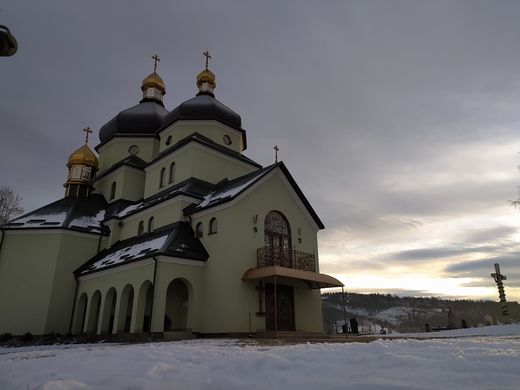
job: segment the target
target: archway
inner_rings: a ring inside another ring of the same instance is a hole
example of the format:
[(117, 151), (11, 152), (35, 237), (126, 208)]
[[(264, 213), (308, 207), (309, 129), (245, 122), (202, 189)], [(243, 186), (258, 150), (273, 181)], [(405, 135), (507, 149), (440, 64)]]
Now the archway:
[(101, 328), (101, 333), (112, 333), (114, 329), (114, 321), (116, 304), (117, 294), (116, 290), (112, 286), (108, 291), (105, 298), (105, 303), (103, 313)]
[(291, 232), (289, 223), (283, 214), (277, 211), (270, 211), (266, 217), (264, 223), (264, 239), (266, 254), (265, 259), (269, 265), (275, 265), (292, 268), (291, 243)]
[(86, 293), (82, 293), (80, 297), (77, 304), (76, 314), (76, 318), (73, 332), (75, 333), (73, 334), (79, 334), (83, 333), (84, 328), (85, 324), (87, 304), (88, 300), (87, 295)]
[(133, 302), (134, 298), (134, 290), (131, 284), (126, 285), (121, 294), (121, 297), (118, 320), (117, 329), (118, 332), (130, 332), (130, 328), (132, 315)]
[(187, 329), (188, 318), (189, 296), (189, 289), (184, 280), (176, 279), (169, 284), (167, 291), (165, 312), (164, 325), (164, 331), (183, 330)]
[(101, 296), (100, 290), (96, 290), (93, 295), (91, 299), (91, 303), (89, 313), (88, 321), (87, 325), (88, 329), (87, 328), (87, 333), (96, 335), (99, 321), (100, 310)]
[(147, 280), (141, 286), (139, 290), (137, 311), (136, 314), (136, 332), (150, 332), (151, 326), (151, 320), (153, 301), (153, 286), (151, 282)]

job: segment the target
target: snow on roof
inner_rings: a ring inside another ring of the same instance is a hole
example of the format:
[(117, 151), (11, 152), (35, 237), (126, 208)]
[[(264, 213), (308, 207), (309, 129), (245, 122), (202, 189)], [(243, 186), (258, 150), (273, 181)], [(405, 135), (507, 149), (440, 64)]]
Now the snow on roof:
[(99, 269), (129, 261), (138, 258), (143, 257), (149, 254), (159, 251), (167, 240), (169, 234), (169, 230), (162, 235), (146, 241), (127, 246), (100, 258), (100, 259), (86, 268), (82, 273), (87, 273)]
[(83, 216), (75, 219), (69, 222), (68, 227), (77, 227), (89, 229), (99, 229), (100, 225), (104, 218), (105, 214), (105, 210), (101, 210), (94, 216)]
[(159, 196), (155, 197), (155, 196), (151, 197), (140, 202), (129, 206), (120, 211), (116, 216), (117, 217), (121, 218), (147, 207), (152, 204), (159, 203), (164, 200), (172, 196), (172, 194), (181, 192), (185, 192), (189, 190), (191, 186), (191, 183), (186, 183), (180, 187), (176, 188), (172, 191), (167, 191), (163, 194)]
[(63, 224), (67, 216), (67, 212), (58, 212), (59, 213), (36, 214), (38, 213), (31, 214), (25, 217), (20, 218), (10, 222), (10, 225), (19, 226), (25, 225), (28, 227), (42, 226), (49, 225), (59, 225)]
[(205, 196), (201, 202), (195, 208), (203, 208), (210, 205), (221, 201), (227, 198), (231, 198), (237, 195), (246, 188), (250, 186), (267, 172), (269, 171), (269, 169), (257, 170), (253, 176), (249, 179), (245, 181), (237, 180), (239, 181), (232, 181), (227, 185), (223, 188), (216, 190)]

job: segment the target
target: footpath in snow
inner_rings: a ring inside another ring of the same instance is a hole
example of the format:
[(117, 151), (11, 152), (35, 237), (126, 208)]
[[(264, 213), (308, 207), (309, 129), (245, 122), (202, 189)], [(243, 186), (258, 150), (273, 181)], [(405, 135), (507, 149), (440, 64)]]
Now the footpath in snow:
[[(0, 389), (45, 389), (220, 389), (224, 390), (241, 389), (354, 389), (373, 390), (422, 389), (520, 389), (520, 325), (503, 326), (461, 330), (467, 337), (419, 340), (415, 339), (378, 340), (370, 343), (323, 343), (282, 346), (262, 346), (246, 340), (201, 340), (125, 345), (92, 344), (11, 348), (0, 348)], [(426, 334), (436, 338), (443, 332)], [(479, 335), (469, 333), (479, 331)]]

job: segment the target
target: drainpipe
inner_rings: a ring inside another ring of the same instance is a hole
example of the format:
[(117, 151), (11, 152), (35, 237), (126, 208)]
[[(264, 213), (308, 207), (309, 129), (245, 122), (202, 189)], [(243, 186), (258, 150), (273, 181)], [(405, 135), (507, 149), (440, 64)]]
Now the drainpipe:
[(154, 306), (154, 303), (156, 291), (156, 276), (158, 261), (156, 257), (154, 255), (153, 259), (155, 263), (154, 264), (153, 284), (153, 290), (151, 306), (150, 321), (150, 333), (152, 329), (152, 322)]
[(74, 316), (74, 310), (75, 312), (77, 294), (79, 287), (79, 282), (78, 278), (74, 275), (76, 283), (76, 284), (73, 303), (71, 315), (69, 325), (69, 333), (72, 333), (73, 320)]
[(5, 233), (3, 228), (1, 226), (0, 228), (1, 235), (0, 242), (0, 253), (1, 251), (2, 246), (4, 239)]

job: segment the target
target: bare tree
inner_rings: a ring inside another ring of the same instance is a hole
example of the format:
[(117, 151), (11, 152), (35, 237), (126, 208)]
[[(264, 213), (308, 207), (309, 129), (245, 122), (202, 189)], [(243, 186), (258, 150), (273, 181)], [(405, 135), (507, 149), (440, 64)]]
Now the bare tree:
[(24, 209), (20, 205), (21, 197), (13, 191), (10, 187), (5, 186), (0, 188), (0, 225), (7, 223), (9, 221), (15, 217), (23, 213)]

